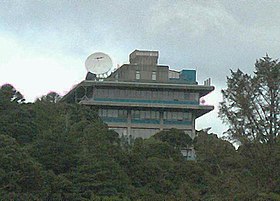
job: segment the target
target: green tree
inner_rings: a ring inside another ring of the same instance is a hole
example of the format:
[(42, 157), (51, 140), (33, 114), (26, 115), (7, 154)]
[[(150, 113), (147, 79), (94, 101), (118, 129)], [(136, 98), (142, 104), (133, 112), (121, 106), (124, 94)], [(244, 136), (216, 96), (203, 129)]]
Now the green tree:
[(0, 100), (1, 102), (4, 101), (14, 102), (21, 103), (25, 101), (25, 100), (22, 94), (18, 91), (10, 84), (5, 84), (0, 87)]
[(222, 90), (223, 100), (220, 104), (220, 110), (219, 115), (225, 123), (227, 123), (229, 127), (227, 133), (233, 140), (237, 140), (242, 143), (257, 141), (260, 142), (266, 142), (275, 143), (276, 138), (280, 132), (280, 63), (276, 60), (271, 59), (267, 54), (266, 56), (256, 62), (255, 67), (255, 71), (253, 76), (246, 74), (239, 70), (235, 72), (231, 71), (231, 77), (227, 77), (227, 89)]
[(176, 129), (170, 129), (172, 130), (162, 131), (159, 132), (153, 136), (154, 138), (162, 141), (163, 142), (167, 142), (167, 143), (175, 148), (180, 149), (178, 150), (191, 146), (193, 142), (192, 138), (187, 134), (180, 130)]
[(19, 200), (16, 198), (31, 200), (35, 199), (41, 191), (43, 184), (43, 170), (40, 164), (35, 161), (16, 141), (15, 139), (6, 135), (0, 134), (0, 157), (1, 161), (0, 166), (0, 195), (1, 199), (6, 200)]
[(62, 98), (58, 93), (54, 92), (49, 92), (48, 94), (41, 97), (36, 100), (36, 102), (38, 101), (42, 101), (46, 102), (55, 103), (60, 102), (58, 101)]
[(0, 87), (0, 131), (14, 138), (21, 144), (30, 143), (36, 134), (37, 132), (36, 126), (34, 125), (33, 118), (34, 116), (32, 112), (31, 104), (24, 103), (24, 99), (22, 94), (18, 91), (10, 84), (6, 84)]

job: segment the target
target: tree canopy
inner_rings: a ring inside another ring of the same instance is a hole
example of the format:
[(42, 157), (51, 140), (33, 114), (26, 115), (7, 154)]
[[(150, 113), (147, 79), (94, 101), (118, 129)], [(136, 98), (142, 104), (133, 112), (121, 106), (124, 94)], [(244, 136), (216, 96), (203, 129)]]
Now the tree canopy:
[(222, 90), (223, 100), (220, 105), (220, 110), (219, 115), (222, 119), (229, 127), (227, 133), (232, 139), (237, 140), (242, 143), (254, 142), (255, 141), (266, 143), (266, 142), (275, 143), (280, 131), (280, 64), (278, 60), (274, 60), (267, 55), (255, 62), (255, 73), (251, 76), (238, 69), (236, 72), (231, 71), (231, 76), (227, 78), (227, 89)]
[[(109, 129), (98, 116), (94, 107), (58, 102), (53, 99), (40, 99), (34, 103), (26, 103), (20, 98), (15, 98), (16, 90), (11, 85), (7, 88), (15, 95), (6, 95), (0, 101), (0, 200), (66, 200), (127, 201), (134, 200), (138, 201), (213, 200), (256, 200), (260, 201), (269, 200), (275, 201), (280, 199), (280, 143), (279, 136), (272, 147), (264, 143), (253, 143), (241, 145), (237, 151), (229, 142), (219, 138), (215, 134), (211, 134), (201, 131), (197, 133), (197, 137), (193, 140), (184, 133), (176, 129), (161, 132), (148, 139), (137, 138), (130, 144), (124, 140), (133, 141), (127, 138), (119, 138), (117, 133)], [(197, 161), (187, 161), (180, 152), (180, 148), (192, 145), (196, 148)], [(6, 87), (0, 87), (0, 95), (6, 94)]]

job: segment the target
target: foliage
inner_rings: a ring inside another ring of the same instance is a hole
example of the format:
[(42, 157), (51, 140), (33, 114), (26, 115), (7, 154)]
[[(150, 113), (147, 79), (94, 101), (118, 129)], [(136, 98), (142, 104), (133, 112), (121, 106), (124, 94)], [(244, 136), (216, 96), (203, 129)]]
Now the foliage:
[(170, 145), (179, 149), (182, 149), (188, 147), (192, 145), (192, 139), (189, 135), (184, 133), (183, 131), (175, 129), (170, 129), (172, 130), (162, 131), (161, 131), (153, 136), (155, 138), (160, 140), (164, 142), (166, 142)]
[(40, 101), (52, 103), (58, 103), (61, 98), (62, 98), (58, 93), (54, 92), (50, 92), (46, 95), (45, 95), (35, 101)]
[[(280, 192), (280, 169), (280, 140), (278, 135), (274, 143), (270, 144), (254, 142), (255, 143), (244, 143), (236, 150), (230, 142), (220, 139), (214, 134), (209, 134), (203, 131), (197, 132), (197, 137), (193, 140), (187, 135), (179, 130), (163, 131), (148, 139), (132, 139), (119, 138), (118, 134), (107, 127), (98, 116), (93, 107), (42, 100), (27, 104), (16, 100), (10, 96), (4, 100), (0, 98), (0, 196), (1, 200), (72, 200), (77, 201), (84, 200), (123, 201), (136, 200), (146, 201), (203, 200), (279, 200)], [(186, 161), (179, 150), (192, 144), (196, 149), (197, 161)]]
[(5, 103), (12, 102), (17, 103), (21, 103), (25, 101), (25, 100), (22, 94), (13, 87), (13, 86), (9, 84), (5, 84), (0, 87), (0, 98), (1, 102), (4, 102), (5, 100)]
[(222, 90), (223, 100), (220, 105), (220, 111), (219, 115), (223, 120), (223, 121), (229, 125), (229, 129), (227, 133), (231, 138), (237, 140), (242, 143), (252, 142), (254, 141), (275, 143), (275, 139), (279, 135), (280, 129), (280, 64), (277, 60), (273, 60), (268, 55), (256, 61), (255, 68), (256, 70), (253, 76), (243, 73), (240, 69), (236, 72), (231, 71), (231, 77), (227, 78), (228, 89)]

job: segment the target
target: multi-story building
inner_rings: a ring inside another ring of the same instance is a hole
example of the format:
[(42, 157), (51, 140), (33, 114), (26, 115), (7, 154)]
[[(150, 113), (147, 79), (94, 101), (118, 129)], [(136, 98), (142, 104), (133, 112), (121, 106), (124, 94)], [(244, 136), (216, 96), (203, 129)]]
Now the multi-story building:
[(142, 51), (136, 50), (130, 54), (129, 59), (130, 63), (122, 65), (109, 76), (101, 80), (88, 75), (87, 79), (78, 84), (67, 94), (62, 99), (87, 105), (93, 105), (98, 108), (100, 117), (108, 124), (109, 128), (113, 129), (121, 135), (126, 135), (135, 138), (139, 137), (146, 138), (160, 131), (175, 128), (179, 129), (190, 135), (193, 139), (195, 135), (195, 120), (209, 111), (213, 110), (214, 106), (204, 105), (200, 104), (200, 98), (214, 90), (214, 87), (207, 84), (199, 85), (196, 79), (196, 70), (182, 70), (179, 72), (174, 70), (170, 70), (168, 66), (164, 65), (158, 65), (158, 51)]

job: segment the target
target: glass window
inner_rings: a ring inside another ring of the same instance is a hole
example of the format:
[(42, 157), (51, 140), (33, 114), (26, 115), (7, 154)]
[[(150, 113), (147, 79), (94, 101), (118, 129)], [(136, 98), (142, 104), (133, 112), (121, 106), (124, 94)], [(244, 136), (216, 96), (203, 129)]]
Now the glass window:
[(190, 98), (190, 93), (186, 92), (184, 94), (184, 99), (186, 100), (190, 100), (191, 96)]
[(101, 118), (102, 114), (102, 109), (99, 109), (98, 112), (98, 114)]
[(186, 120), (191, 120), (191, 113), (188, 112), (184, 112), (183, 115), (183, 119)]
[(167, 112), (167, 119), (171, 120), (172, 118), (172, 113), (171, 112)]
[(174, 91), (174, 98), (173, 96), (174, 100), (179, 100), (180, 99), (179, 95), (180, 97), (180, 92), (176, 91)]
[(120, 90), (118, 89), (114, 89), (113, 92), (114, 92), (113, 96), (116, 98), (120, 98)]
[(145, 97), (149, 99), (151, 98), (152, 92), (153, 91), (146, 91), (146, 93)]
[(118, 110), (118, 117), (123, 118), (127, 118), (127, 110)]
[(152, 72), (152, 80), (156, 80), (156, 72)]
[(171, 116), (172, 120), (177, 120), (178, 118), (178, 114), (179, 113), (175, 112), (170, 113), (172, 114), (172, 118)]
[(151, 111), (151, 119), (157, 119), (156, 116), (156, 111)]
[(136, 71), (136, 80), (139, 80), (141, 78), (140, 73), (140, 71)]
[(160, 112), (158, 111), (156, 111), (156, 119), (160, 119)]
[(198, 100), (198, 93), (189, 93), (185, 92), (184, 97), (186, 100)]
[(141, 90), (140, 93), (140, 97), (141, 99), (145, 99), (146, 98), (146, 94), (144, 90)]
[(169, 101), (170, 99), (174, 99), (174, 92), (172, 91), (168, 91), (168, 97)]
[(146, 117), (146, 111), (140, 111), (140, 119), (145, 119)]
[(152, 92), (152, 98), (154, 99), (158, 99), (158, 91), (154, 90)]
[(118, 110), (108, 109), (108, 111), (107, 112), (109, 113), (107, 113), (108, 117), (118, 117)]
[(183, 112), (178, 112), (177, 120), (178, 119), (179, 120), (183, 120)]
[(162, 93), (162, 97), (160, 98), (168, 100), (168, 92), (167, 91), (163, 91)]
[(135, 98), (138, 98), (136, 99), (140, 98), (140, 91), (139, 90), (135, 90)]
[(151, 119), (159, 119), (159, 111), (151, 111)]
[(138, 110), (132, 110), (131, 112), (133, 120), (134, 119), (140, 119), (140, 111)]
[(168, 112), (164, 111), (163, 116), (164, 119), (167, 119), (167, 113)]
[(145, 111), (146, 117), (146, 119), (151, 119), (151, 111)]
[(105, 109), (101, 109), (100, 115), (101, 114), (100, 116), (103, 117), (107, 117), (107, 110)]
[(119, 91), (119, 95), (116, 95), (121, 98), (122, 98), (126, 97), (125, 90), (126, 89), (120, 89)]

